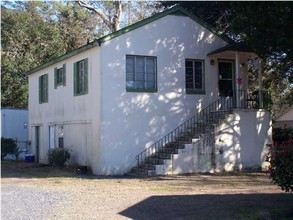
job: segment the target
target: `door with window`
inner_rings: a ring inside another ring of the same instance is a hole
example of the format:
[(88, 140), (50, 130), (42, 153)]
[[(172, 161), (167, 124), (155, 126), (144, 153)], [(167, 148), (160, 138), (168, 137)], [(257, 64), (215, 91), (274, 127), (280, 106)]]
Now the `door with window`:
[(224, 61), (222, 60), (218, 62), (219, 74), (219, 83), (218, 81), (219, 89), (219, 96), (229, 97), (233, 97), (234, 83), (234, 63), (235, 62), (226, 60)]

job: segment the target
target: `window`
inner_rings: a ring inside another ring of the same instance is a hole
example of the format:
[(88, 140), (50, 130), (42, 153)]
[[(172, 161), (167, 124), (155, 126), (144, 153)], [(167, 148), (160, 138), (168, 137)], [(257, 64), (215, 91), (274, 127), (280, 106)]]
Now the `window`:
[(46, 74), (39, 77), (39, 103), (47, 103), (48, 101), (48, 74)]
[(64, 126), (62, 125), (50, 125), (49, 128), (49, 149), (53, 149), (57, 147), (60, 148), (64, 148)]
[(156, 92), (157, 90), (157, 81), (156, 83), (157, 77), (157, 73), (156, 64), (157, 62), (156, 57), (143, 56), (139, 56), (127, 55), (126, 58), (126, 90), (132, 92), (130, 91), (139, 92)]
[(186, 59), (185, 64), (185, 69), (186, 77), (185, 75), (186, 81), (186, 93), (189, 94), (203, 94), (205, 93), (204, 78), (204, 60), (198, 60)]
[(60, 126), (57, 126), (58, 131), (57, 136), (58, 134), (58, 147), (60, 148), (64, 148), (64, 129), (63, 125), (58, 125)]
[(82, 95), (87, 94), (88, 90), (88, 59), (85, 59), (74, 63), (74, 95)]
[(56, 68), (54, 69), (55, 81), (55, 88), (58, 88), (56, 87), (62, 85), (65, 86), (66, 80), (66, 66), (64, 63), (62, 67), (58, 69)]

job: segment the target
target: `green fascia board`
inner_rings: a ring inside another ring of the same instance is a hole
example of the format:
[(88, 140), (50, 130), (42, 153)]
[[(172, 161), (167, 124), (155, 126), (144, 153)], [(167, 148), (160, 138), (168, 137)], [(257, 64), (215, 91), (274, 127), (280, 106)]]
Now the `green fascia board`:
[(105, 42), (113, 39), (131, 31), (157, 20), (165, 16), (170, 15), (184, 16), (189, 17), (196, 22), (215, 34), (228, 43), (234, 43), (231, 39), (224, 35), (218, 32), (217, 30), (201, 19), (189, 12), (185, 9), (180, 6), (176, 6), (162, 12), (138, 22), (128, 26), (110, 34), (100, 38), (88, 44), (74, 50), (55, 59), (37, 67), (33, 69), (25, 74), (30, 75), (38, 71), (64, 60), (90, 49), (98, 45), (100, 46)]
[(98, 46), (98, 42), (97, 41), (93, 41), (93, 42), (87, 44), (70, 52), (60, 56), (51, 61), (48, 62), (33, 69), (26, 73), (28, 75), (30, 75), (36, 72), (52, 65), (62, 61), (78, 54), (88, 50), (94, 47)]
[(189, 17), (196, 22), (215, 34), (228, 43), (230, 43), (235, 42), (231, 40), (231, 39), (224, 35), (220, 33), (214, 28), (207, 23), (180, 6), (176, 6), (162, 12), (138, 22), (128, 26), (110, 34), (103, 37), (97, 40), (99, 44), (100, 45), (105, 42), (113, 39), (131, 31), (157, 20), (165, 16), (170, 15), (186, 16)]

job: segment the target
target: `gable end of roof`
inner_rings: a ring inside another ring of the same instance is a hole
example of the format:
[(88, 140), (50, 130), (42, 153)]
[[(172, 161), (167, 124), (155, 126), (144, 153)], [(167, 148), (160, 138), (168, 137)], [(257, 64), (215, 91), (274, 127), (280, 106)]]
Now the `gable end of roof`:
[(97, 40), (100, 46), (101, 44), (105, 42), (113, 39), (131, 31), (141, 27), (159, 19), (168, 15), (173, 15), (189, 17), (193, 20), (207, 29), (228, 43), (232, 43), (233, 42), (231, 39), (224, 35), (220, 33), (214, 28), (210, 25), (201, 19), (189, 12), (185, 9), (180, 6), (176, 6), (159, 13), (152, 16), (143, 20), (128, 26), (110, 34), (100, 38)]
[(180, 6), (176, 6), (169, 9), (163, 11), (143, 20), (128, 26), (117, 31), (100, 38), (92, 42), (74, 50), (57, 58), (42, 65), (36, 67), (26, 73), (28, 75), (30, 75), (45, 68), (55, 64), (76, 55), (80, 53), (90, 49), (96, 46), (100, 46), (105, 42), (111, 40), (124, 34), (148, 24), (159, 19), (168, 15), (170, 15), (185, 16), (190, 18), (210, 31), (228, 43), (234, 42), (231, 39), (226, 36), (221, 34), (214, 28), (199, 18)]

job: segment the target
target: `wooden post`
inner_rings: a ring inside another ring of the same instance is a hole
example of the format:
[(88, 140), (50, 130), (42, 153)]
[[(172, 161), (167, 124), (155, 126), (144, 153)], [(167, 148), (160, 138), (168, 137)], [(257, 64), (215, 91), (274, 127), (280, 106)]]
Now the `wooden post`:
[(239, 79), (240, 68), (239, 53), (240, 52), (236, 51), (235, 64), (236, 65), (235, 72), (235, 78), (234, 82), (236, 85), (236, 93), (235, 91), (236, 97), (236, 108), (239, 108), (240, 106), (240, 96), (239, 94), (240, 90), (239, 92), (240, 88), (238, 83), (237, 82), (238, 77)]

